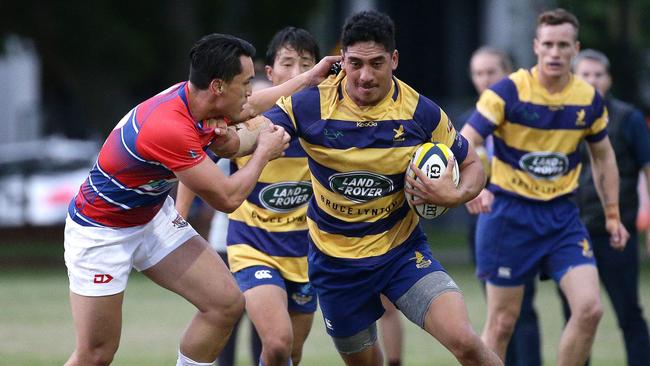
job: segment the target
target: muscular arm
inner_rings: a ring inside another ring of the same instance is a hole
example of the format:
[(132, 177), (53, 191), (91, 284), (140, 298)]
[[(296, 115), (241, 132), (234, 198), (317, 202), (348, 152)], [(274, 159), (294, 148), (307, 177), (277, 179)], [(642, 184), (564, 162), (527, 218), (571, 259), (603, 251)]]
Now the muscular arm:
[(247, 164), (231, 176), (227, 176), (209, 159), (205, 159), (200, 163), (186, 170), (173, 172), (185, 186), (198, 195), (207, 203), (216, 210), (228, 213), (232, 212), (243, 202), (253, 189), (263, 169), (267, 162), (281, 155), (288, 145), (289, 139), (287, 134), (281, 127), (273, 126), (261, 132), (258, 138), (256, 148)]
[(216, 155), (226, 158), (233, 158), (248, 155), (255, 149), (255, 142), (259, 133), (271, 123), (267, 118), (258, 115), (273, 106), (277, 100), (284, 96), (288, 96), (310, 85), (316, 85), (326, 78), (331, 66), (336, 62), (340, 61), (340, 56), (327, 56), (311, 69), (279, 85), (257, 91), (250, 96), (238, 120), (243, 121), (227, 128), (221, 124), (214, 130), (218, 137), (210, 148)]
[(257, 116), (246, 121), (214, 131), (218, 136), (210, 147), (210, 150), (220, 157), (227, 158), (232, 158), (244, 156), (249, 154), (255, 149), (257, 137), (262, 130), (269, 127), (271, 123), (265, 116)]
[(311, 69), (279, 85), (257, 91), (250, 96), (240, 117), (241, 122), (242, 121), (258, 115), (263, 112), (272, 107), (279, 98), (283, 96), (288, 96), (308, 86), (316, 85), (326, 78), (330, 68), (333, 63), (340, 61), (340, 56), (326, 56), (317, 64)]
[(189, 189), (197, 194), (212, 207), (217, 210), (228, 213), (232, 212), (243, 202), (253, 189), (264, 166), (269, 160), (260, 154), (254, 154), (249, 163), (236, 173), (227, 178), (211, 160), (207, 159), (195, 166), (183, 171), (175, 172), (181, 183)]
[(414, 165), (411, 166), (418, 179), (407, 176), (406, 179), (413, 189), (405, 188), (407, 192), (413, 194), (418, 197), (413, 202), (414, 206), (425, 202), (452, 208), (472, 199), (480, 192), (485, 183), (485, 175), (479, 159), (474, 149), (470, 144), (466, 158), (459, 167), (460, 173), (460, 182), (457, 188), (453, 182), (452, 175), (453, 165), (457, 163), (455, 159), (451, 161), (441, 178), (436, 180), (427, 179), (426, 175)]
[(619, 175), (614, 152), (608, 136), (602, 140), (594, 143), (588, 144), (591, 162), (593, 179), (595, 187), (606, 215), (606, 228), (610, 235), (610, 241), (612, 246), (616, 249), (623, 249), (629, 236), (626, 230), (623, 226), (620, 220), (619, 201)]

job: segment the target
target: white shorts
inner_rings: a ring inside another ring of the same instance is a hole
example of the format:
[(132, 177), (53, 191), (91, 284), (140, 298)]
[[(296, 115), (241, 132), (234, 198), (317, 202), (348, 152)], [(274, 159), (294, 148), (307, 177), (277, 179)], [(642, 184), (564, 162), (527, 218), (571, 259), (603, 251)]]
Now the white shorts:
[(64, 255), (67, 268), (71, 291), (82, 296), (105, 296), (119, 293), (125, 291), (131, 267), (141, 271), (150, 268), (198, 233), (176, 212), (173, 199), (168, 197), (160, 210), (152, 220), (146, 224), (127, 228), (117, 228), (82, 226), (68, 217), (66, 221), (64, 237)]

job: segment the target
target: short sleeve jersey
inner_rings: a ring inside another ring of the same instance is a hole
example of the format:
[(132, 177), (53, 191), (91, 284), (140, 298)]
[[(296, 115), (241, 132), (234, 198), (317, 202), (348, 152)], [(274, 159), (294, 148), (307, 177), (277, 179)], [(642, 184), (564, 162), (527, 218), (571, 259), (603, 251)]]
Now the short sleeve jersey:
[(521, 69), (498, 82), (482, 94), (477, 104), (476, 111), (467, 122), (484, 137), (492, 134), (494, 138), (494, 154), (491, 164), (491, 178), (489, 189), (495, 192), (501, 192), (525, 199), (547, 201), (572, 193), (576, 190), (581, 169), (579, 145), (583, 139), (594, 143), (606, 137), (607, 112), (602, 98), (590, 84), (572, 75), (568, 85), (559, 93), (550, 94), (537, 80), (537, 68), (529, 70)]
[(424, 142), (433, 141), (447, 144), (455, 155), (459, 164), (466, 158), (468, 146), (467, 141), (456, 131), (447, 116), (434, 102), (420, 95), (407, 85), (395, 78), (386, 97), (373, 107), (358, 107), (345, 92), (346, 78), (344, 71), (337, 76), (332, 76), (318, 86), (306, 89), (289, 97), (281, 98), (275, 107), (264, 113), (272, 122), (282, 126), (292, 135), (298, 138), (307, 155), (314, 194), (309, 204), (307, 217), (310, 239), (324, 253), (333, 257), (369, 261), (406, 242), (420, 232), (418, 217), (405, 201), (404, 191), (405, 171), (415, 150)]
[(187, 169), (201, 162), (206, 156), (205, 150), (214, 140), (214, 127), (204, 127), (202, 122), (194, 120), (190, 112), (188, 98), (189, 88), (186, 82), (173, 86), (140, 104), (124, 116), (107, 138), (100, 151), (96, 162), (69, 207), (69, 214), (72, 219), (85, 226), (115, 227), (131, 227), (147, 223), (156, 215), (177, 179), (173, 172)]

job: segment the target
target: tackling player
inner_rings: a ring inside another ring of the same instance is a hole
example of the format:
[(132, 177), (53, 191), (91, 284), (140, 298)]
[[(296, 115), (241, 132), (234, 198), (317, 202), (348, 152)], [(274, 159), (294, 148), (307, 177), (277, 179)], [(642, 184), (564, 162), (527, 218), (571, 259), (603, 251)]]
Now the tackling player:
[[(70, 281), (70, 301), (77, 336), (75, 350), (65, 365), (105, 365), (111, 362), (119, 345), (124, 292), (131, 269), (136, 268), (159, 285), (179, 294), (197, 307), (198, 311), (183, 334), (180, 344), (177, 365), (209, 365), (213, 363), (244, 307), (244, 298), (223, 262), (175, 210), (173, 200), (167, 196), (175, 181), (179, 180), (216, 209), (229, 212), (238, 207), (254, 188), (262, 169), (267, 162), (281, 155), (287, 146), (289, 140), (282, 128), (274, 127), (261, 130), (254, 141), (247, 143), (236, 134), (207, 126), (206, 121), (213, 118), (234, 119), (240, 115), (251, 91), (254, 48), (247, 42), (229, 35), (212, 34), (202, 38), (192, 47), (189, 80), (175, 85), (135, 107), (118, 124), (106, 140), (88, 177), (71, 203), (65, 229), (65, 259)], [(256, 147), (246, 166), (230, 177), (225, 177), (211, 160), (206, 158), (206, 149), (225, 156), (250, 152), (254, 143)], [(322, 78), (314, 73), (266, 92), (265, 97), (272, 99), (291, 91), (300, 83), (317, 82)]]

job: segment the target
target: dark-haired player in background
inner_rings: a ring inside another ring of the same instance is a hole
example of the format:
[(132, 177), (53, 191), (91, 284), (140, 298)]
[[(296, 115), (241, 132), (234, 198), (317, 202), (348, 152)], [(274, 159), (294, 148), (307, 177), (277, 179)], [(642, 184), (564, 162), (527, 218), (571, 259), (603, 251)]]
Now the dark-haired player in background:
[[(230, 268), (246, 298), (246, 310), (262, 341), (261, 366), (286, 366), (289, 360), (294, 365), (299, 365), (302, 355), (302, 347), (310, 331), (317, 305), (317, 297), (307, 277), (307, 253), (308, 249), (306, 216), (307, 204), (312, 194), (312, 190), (306, 156), (298, 141), (293, 140), (284, 156), (269, 163), (262, 172), (255, 188), (243, 204), (229, 216), (228, 233), (226, 240)], [(266, 75), (273, 85), (279, 85), (313, 68), (320, 56), (319, 48), (313, 36), (302, 28), (286, 27), (275, 34), (269, 44), (266, 55)], [(233, 173), (246, 166), (250, 157), (233, 159), (230, 169)], [(186, 189), (180, 185), (178, 207), (187, 207), (190, 197), (186, 196)]]

